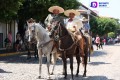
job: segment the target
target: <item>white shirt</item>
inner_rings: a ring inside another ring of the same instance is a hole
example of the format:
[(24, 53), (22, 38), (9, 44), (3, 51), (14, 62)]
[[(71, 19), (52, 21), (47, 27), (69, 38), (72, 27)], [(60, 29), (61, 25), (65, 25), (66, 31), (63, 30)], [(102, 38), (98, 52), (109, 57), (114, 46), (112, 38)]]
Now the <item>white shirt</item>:
[(82, 21), (76, 18), (73, 19), (73, 21), (69, 21), (70, 18), (69, 18), (65, 20), (64, 19), (66, 26), (66, 28), (71, 31), (75, 31), (74, 25), (76, 28), (78, 32), (80, 28), (81, 29), (83, 26)]

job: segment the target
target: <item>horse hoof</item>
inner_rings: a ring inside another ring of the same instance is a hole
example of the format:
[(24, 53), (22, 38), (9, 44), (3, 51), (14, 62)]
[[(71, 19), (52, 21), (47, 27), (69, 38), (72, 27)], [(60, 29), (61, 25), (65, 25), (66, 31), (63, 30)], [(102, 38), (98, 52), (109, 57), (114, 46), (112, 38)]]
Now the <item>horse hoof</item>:
[(85, 73), (83, 76), (84, 77), (86, 77)]
[(52, 73), (49, 75), (53, 75), (53, 71)]
[(39, 58), (35, 57), (35, 61), (36, 60)]
[(49, 79), (52, 77), (48, 76), (48, 80)]
[(67, 77), (64, 77), (64, 79), (67, 79)]
[(78, 74), (76, 74), (76, 77), (78, 77)]
[(73, 80), (75, 79), (71, 79), (69, 80)]
[(49, 63), (53, 65), (55, 63), (52, 61)]
[(27, 60), (31, 59), (31, 57), (27, 57)]
[(40, 77), (39, 75), (37, 79), (41, 79), (41, 75)]
[(62, 74), (63, 75), (65, 75), (64, 71)]

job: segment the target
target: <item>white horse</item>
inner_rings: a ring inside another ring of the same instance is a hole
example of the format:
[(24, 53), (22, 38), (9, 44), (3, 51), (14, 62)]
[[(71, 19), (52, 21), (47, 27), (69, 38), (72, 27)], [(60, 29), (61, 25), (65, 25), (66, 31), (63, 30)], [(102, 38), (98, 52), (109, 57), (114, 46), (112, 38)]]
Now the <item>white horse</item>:
[(37, 46), (39, 58), (39, 78), (41, 78), (41, 72), (42, 60), (42, 56), (43, 54), (46, 55), (47, 59), (47, 65), (48, 73), (48, 77), (50, 77), (49, 67), (50, 65), (50, 54), (52, 50), (53, 44), (54, 44), (52, 39), (50, 39), (49, 35), (48, 35), (46, 30), (38, 23), (34, 23), (34, 24), (28, 27), (29, 37), (29, 41), (31, 41), (31, 38), (35, 37), (37, 41)]

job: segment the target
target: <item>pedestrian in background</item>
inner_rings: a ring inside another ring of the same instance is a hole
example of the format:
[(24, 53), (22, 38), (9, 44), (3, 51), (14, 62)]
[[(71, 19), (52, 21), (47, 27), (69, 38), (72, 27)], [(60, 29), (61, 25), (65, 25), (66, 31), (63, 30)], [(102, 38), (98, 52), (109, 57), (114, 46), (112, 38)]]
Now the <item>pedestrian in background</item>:
[(104, 37), (103, 42), (103, 44), (106, 45), (106, 39)]
[(96, 43), (97, 49), (97, 51), (100, 43), (100, 38), (97, 34), (96, 36), (95, 43)]
[(16, 36), (16, 40), (15, 45), (16, 51), (19, 51), (20, 45), (20, 43), (21, 37), (19, 33), (17, 33)]
[(9, 31), (8, 36), (9, 42), (9, 46), (12, 46), (12, 35), (11, 31)]
[(6, 48), (10, 41), (7, 37), (6, 37), (4, 41), (5, 45), (5, 49)]
[(103, 38), (100, 38), (99, 50), (100, 48), (103, 49)]

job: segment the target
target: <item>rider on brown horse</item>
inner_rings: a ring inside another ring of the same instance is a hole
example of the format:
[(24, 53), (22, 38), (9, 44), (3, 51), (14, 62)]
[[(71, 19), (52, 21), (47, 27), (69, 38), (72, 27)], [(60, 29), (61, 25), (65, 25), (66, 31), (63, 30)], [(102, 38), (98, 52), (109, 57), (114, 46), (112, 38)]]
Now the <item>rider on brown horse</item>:
[(82, 48), (84, 48), (82, 36), (80, 32), (79, 33), (79, 28), (80, 30), (83, 26), (82, 21), (76, 18), (75, 17), (75, 16), (79, 16), (81, 14), (77, 11), (72, 9), (68, 10), (67, 9), (64, 13), (65, 15), (69, 17), (66, 21), (66, 27), (71, 34), (76, 40), (78, 45), (79, 45), (81, 53), (81, 56), (84, 56), (84, 49)]

